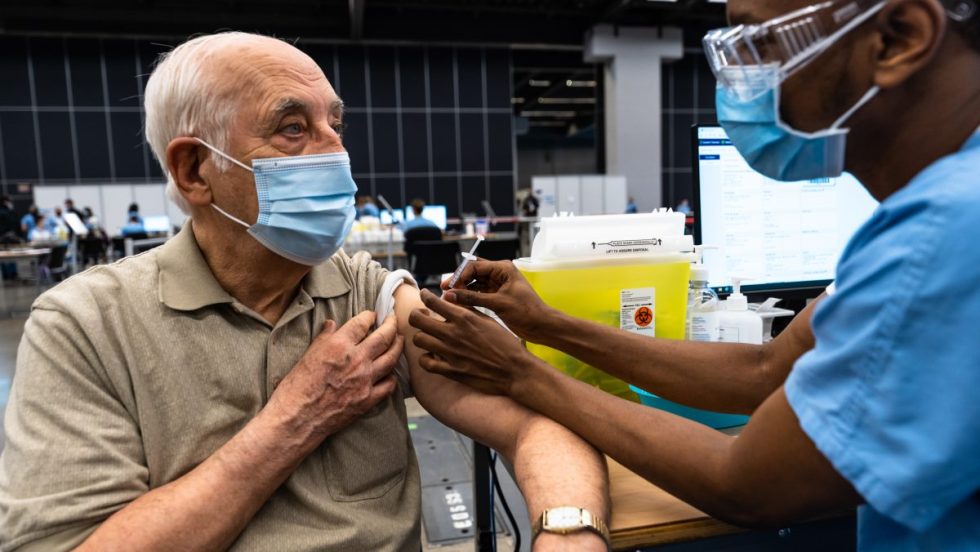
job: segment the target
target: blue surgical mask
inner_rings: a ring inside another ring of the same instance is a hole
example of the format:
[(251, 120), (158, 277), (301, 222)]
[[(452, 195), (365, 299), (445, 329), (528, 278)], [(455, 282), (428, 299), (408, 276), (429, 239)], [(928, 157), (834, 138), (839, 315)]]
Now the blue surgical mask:
[(312, 155), (253, 159), (251, 168), (202, 140), (197, 138), (199, 142), (221, 156), (254, 174), (259, 210), (257, 221), (250, 225), (213, 204), (213, 208), (226, 217), (248, 229), (248, 233), (268, 249), (281, 256), (304, 265), (315, 266), (327, 260), (341, 248), (354, 222), (356, 185), (351, 174), (349, 157), (346, 152)]
[(841, 127), (854, 113), (872, 99), (880, 89), (874, 85), (858, 102), (827, 129), (812, 133), (799, 132), (780, 119), (780, 78), (778, 65), (763, 65), (751, 67), (734, 67), (724, 69), (733, 72), (727, 81), (738, 83), (733, 86), (717, 85), (716, 102), (718, 120), (739, 152), (754, 170), (772, 179), (789, 182), (841, 176), (844, 169), (847, 129)]

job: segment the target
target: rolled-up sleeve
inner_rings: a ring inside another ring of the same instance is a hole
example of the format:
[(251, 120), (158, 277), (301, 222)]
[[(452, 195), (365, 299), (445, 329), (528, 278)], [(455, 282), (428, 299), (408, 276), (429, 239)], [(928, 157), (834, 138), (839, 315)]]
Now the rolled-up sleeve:
[(148, 490), (148, 479), (139, 428), (132, 411), (119, 398), (119, 382), (111, 379), (102, 368), (96, 348), (77, 322), (69, 315), (58, 310), (35, 307), (27, 323), (17, 354), (17, 365), (5, 418), (6, 444), (0, 460), (0, 550), (7, 551), (27, 545), (50, 543), (47, 549), (69, 549), (75, 546), (106, 518)]
[(980, 486), (980, 427), (980, 350), (974, 326), (956, 313), (980, 313), (980, 294), (971, 284), (980, 280), (980, 267), (957, 253), (961, 237), (974, 229), (953, 227), (936, 205), (900, 204), (881, 211), (853, 240), (838, 268), (837, 291), (817, 308), (812, 322), (817, 346), (797, 362), (786, 384), (786, 394), (804, 430), (842, 476), (849, 480), (873, 509), (914, 531), (925, 531), (955, 505), (967, 500)]

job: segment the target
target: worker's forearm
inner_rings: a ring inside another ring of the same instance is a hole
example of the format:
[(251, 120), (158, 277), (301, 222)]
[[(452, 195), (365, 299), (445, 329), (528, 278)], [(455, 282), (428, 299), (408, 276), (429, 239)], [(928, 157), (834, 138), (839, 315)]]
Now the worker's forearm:
[(678, 497), (721, 519), (737, 520), (746, 506), (742, 501), (741, 490), (732, 487), (733, 481), (727, 475), (730, 451), (734, 438), (685, 419), (651, 408), (623, 400), (614, 400), (598, 389), (558, 373), (545, 365), (536, 370), (514, 395), (520, 402), (555, 420), (581, 436), (624, 466)]
[[(519, 431), (513, 459), (515, 475), (527, 503), (530, 519), (537, 520), (545, 509), (563, 506), (572, 506), (585, 508), (609, 523), (608, 479), (604, 457), (590, 445), (568, 429), (543, 416), (533, 415)], [(590, 533), (574, 536), (542, 535), (540, 545), (545, 546), (553, 543), (557, 549), (573, 550), (606, 549), (600, 538)]]
[(262, 505), (287, 478), (309, 452), (309, 443), (282, 437), (288, 434), (285, 426), (275, 413), (266, 408), (226, 444), (193, 470), (173, 482), (148, 492), (110, 517), (82, 545), (79, 550), (221, 550), (230, 546)]
[(765, 346), (724, 343), (709, 343), (654, 339), (568, 316), (557, 311), (551, 311), (542, 325), (541, 344), (560, 350), (604, 371), (669, 400), (695, 407), (725, 412), (750, 413), (783, 382), (766, 366)]

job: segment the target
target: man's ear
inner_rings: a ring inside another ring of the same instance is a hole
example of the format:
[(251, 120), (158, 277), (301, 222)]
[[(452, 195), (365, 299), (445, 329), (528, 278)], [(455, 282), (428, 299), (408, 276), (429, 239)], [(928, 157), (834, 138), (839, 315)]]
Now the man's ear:
[(947, 21), (945, 10), (939, 0), (891, 0), (875, 18), (880, 41), (875, 71), (875, 84), (884, 89), (893, 88), (899, 86), (929, 63), (941, 46), (946, 35)]
[(167, 165), (173, 179), (180, 193), (192, 206), (205, 207), (213, 202), (210, 185), (206, 183), (201, 174), (201, 164), (207, 157), (201, 155), (202, 147), (198, 141), (190, 137), (179, 137), (174, 139), (168, 144), (166, 152)]

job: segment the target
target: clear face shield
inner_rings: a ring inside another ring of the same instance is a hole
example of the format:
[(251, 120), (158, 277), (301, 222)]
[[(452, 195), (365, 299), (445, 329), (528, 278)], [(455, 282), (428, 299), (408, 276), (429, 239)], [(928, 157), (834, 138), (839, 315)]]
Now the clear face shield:
[[(779, 84), (835, 43), (839, 38), (867, 20), (884, 6), (885, 0), (832, 0), (803, 8), (760, 24), (741, 25), (709, 31), (703, 40), (709, 64), (720, 85), (732, 90), (744, 101), (748, 101), (764, 93), (773, 86)], [(773, 83), (769, 70), (765, 79), (759, 79), (759, 67), (776, 68), (779, 82)]]

